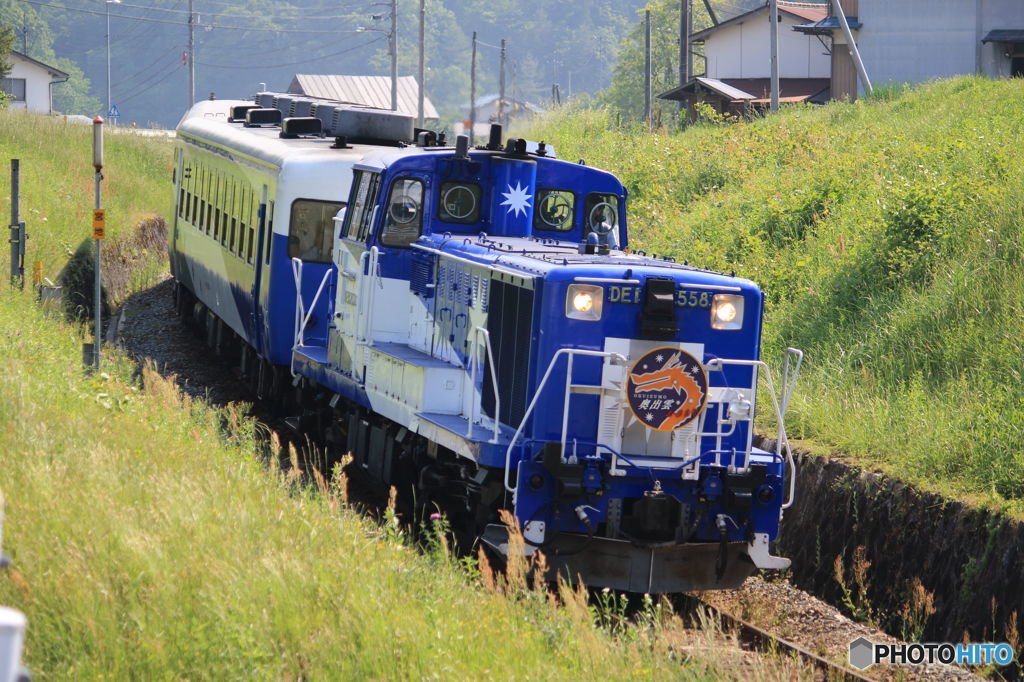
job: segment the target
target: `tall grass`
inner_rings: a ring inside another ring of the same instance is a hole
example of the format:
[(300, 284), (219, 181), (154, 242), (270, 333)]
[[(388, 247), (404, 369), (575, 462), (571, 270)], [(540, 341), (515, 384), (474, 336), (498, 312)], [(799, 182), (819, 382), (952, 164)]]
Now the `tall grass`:
[(553, 608), (546, 591), (530, 589), (523, 570), (499, 580), (486, 567), (464, 569), (439, 543), (423, 556), (404, 543), (393, 525), (376, 526), (349, 509), (337, 485), (318, 476), (319, 492), (302, 484), (296, 473), (265, 468), (254, 426), (235, 405), (220, 413), (179, 393), (173, 381), (146, 370), (141, 384), (132, 383), (133, 364), (116, 356), (105, 361), (106, 373), (86, 377), (79, 369), (79, 334), (71, 327), (40, 318), (30, 295), (0, 286), (0, 446), (4, 453), (0, 484), (6, 498), (5, 550), (13, 557), (13, 569), (0, 574), (0, 603), (22, 609), (30, 618), (25, 658), (38, 679), (584, 679), (588, 678), (715, 679), (722, 677), (790, 678), (796, 673), (786, 661), (749, 665), (735, 648), (715, 651), (727, 643), (721, 635), (701, 635), (700, 650), (666, 617), (616, 635), (597, 628), (585, 594), (563, 588), (564, 606)]
[(1024, 428), (1024, 405), (1020, 400), (1024, 277), (1021, 273), (1024, 208), (1023, 120), (1024, 83), (967, 77), (932, 83), (913, 89), (893, 88), (871, 101), (785, 108), (780, 114), (728, 126), (697, 125), (677, 134), (611, 128), (605, 112), (563, 110), (537, 123), (529, 136), (554, 141), (562, 158), (581, 158), (617, 173), (628, 185), (633, 246), (757, 280), (767, 294), (766, 355), (771, 357), (788, 344), (807, 350), (806, 371), (791, 408), (790, 421), (797, 435), (837, 449), (913, 481), (1024, 510), (1024, 459), (1018, 443)]
[[(10, 212), (10, 158), (21, 160), (21, 219), (28, 226), (26, 269), (30, 276), (33, 261), (43, 261), (44, 276), (54, 281), (81, 247), (91, 248), (92, 218), (95, 173), (92, 164), (92, 126), (66, 122), (62, 117), (46, 117), (19, 110), (0, 110), (0, 212), (6, 226)], [(153, 138), (109, 131), (105, 136), (105, 163), (102, 187), (103, 205), (107, 212), (108, 242), (128, 233), (143, 220), (171, 215), (173, 199), (170, 180), (172, 171), (172, 145), (167, 138)], [(140, 283), (150, 282), (167, 266), (165, 257), (158, 262), (151, 260), (141, 267)], [(3, 272), (10, 271), (5, 250), (2, 255)]]

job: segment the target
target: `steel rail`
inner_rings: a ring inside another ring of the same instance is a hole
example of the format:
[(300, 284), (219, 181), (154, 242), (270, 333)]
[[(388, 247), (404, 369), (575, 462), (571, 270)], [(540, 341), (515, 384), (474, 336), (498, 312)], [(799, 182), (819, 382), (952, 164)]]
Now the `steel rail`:
[(847, 680), (857, 682), (876, 682), (872, 679), (848, 667), (825, 658), (812, 652), (800, 645), (769, 632), (740, 618), (728, 614), (698, 597), (691, 594), (686, 596), (707, 609), (712, 616), (717, 619), (724, 631), (728, 629), (733, 630), (740, 641), (761, 652), (784, 651), (792, 653), (823, 672), (826, 680)]

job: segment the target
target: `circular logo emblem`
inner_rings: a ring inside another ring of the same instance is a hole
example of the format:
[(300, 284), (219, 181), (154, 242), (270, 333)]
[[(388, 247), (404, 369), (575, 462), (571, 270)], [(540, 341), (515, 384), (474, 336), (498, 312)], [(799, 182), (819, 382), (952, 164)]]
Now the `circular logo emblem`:
[(661, 347), (644, 354), (631, 368), (627, 384), (627, 394), (629, 405), (636, 418), (649, 428), (660, 431), (673, 431), (688, 424), (701, 414), (707, 403), (708, 383), (704, 368), (696, 358), (687, 352), (676, 348)]

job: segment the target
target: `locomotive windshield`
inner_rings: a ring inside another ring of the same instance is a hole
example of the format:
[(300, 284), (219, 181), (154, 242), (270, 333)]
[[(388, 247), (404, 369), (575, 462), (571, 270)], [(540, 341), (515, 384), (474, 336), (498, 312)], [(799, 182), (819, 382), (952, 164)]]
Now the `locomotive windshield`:
[(584, 233), (584, 238), (592, 232), (602, 236), (611, 235), (616, 244), (620, 243), (618, 237), (619, 217), (620, 213), (618, 197), (614, 194), (592, 193), (587, 196), (584, 209), (585, 222)]
[(537, 194), (536, 210), (534, 214), (534, 229), (565, 232), (574, 229), (575, 194), (569, 190), (555, 189), (538, 189)]
[(396, 247), (406, 247), (420, 237), (422, 224), (423, 184), (420, 180), (410, 178), (400, 178), (393, 183), (388, 202), (388, 206), (380, 242), (385, 246)]
[(439, 219), (445, 222), (466, 224), (477, 223), (480, 218), (481, 188), (477, 183), (465, 182), (443, 182), (440, 188)]

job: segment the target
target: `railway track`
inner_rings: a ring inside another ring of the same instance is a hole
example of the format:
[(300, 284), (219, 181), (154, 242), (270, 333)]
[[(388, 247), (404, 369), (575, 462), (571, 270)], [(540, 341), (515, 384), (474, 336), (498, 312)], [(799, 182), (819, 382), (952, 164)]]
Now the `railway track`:
[(866, 676), (852, 669), (825, 658), (801, 646), (739, 618), (726, 613), (695, 595), (683, 595), (677, 607), (691, 610), (699, 607), (705, 610), (723, 631), (734, 634), (741, 645), (755, 651), (774, 654), (783, 653), (791, 654), (818, 670), (824, 680), (833, 680), (874, 682), (872, 678)]

